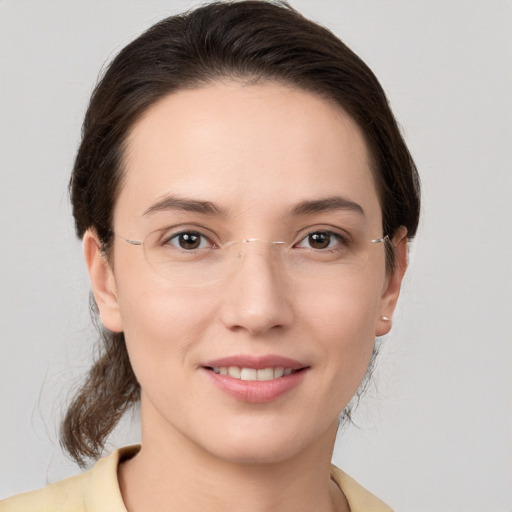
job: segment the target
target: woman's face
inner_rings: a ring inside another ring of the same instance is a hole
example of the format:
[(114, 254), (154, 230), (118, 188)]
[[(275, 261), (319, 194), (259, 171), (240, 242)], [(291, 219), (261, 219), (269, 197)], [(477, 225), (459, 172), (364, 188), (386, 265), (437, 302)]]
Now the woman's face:
[[(286, 459), (316, 444), (333, 442), (338, 416), (358, 388), (367, 368), (376, 335), (383, 335), (390, 327), (379, 316), (391, 316), (396, 301), (401, 276), (386, 275), (384, 243), (371, 244), (370, 240), (383, 237), (381, 212), (366, 145), (357, 124), (338, 107), (311, 93), (273, 83), (249, 85), (225, 82), (172, 94), (151, 107), (135, 125), (128, 139), (123, 182), (113, 216), (116, 234), (134, 240), (145, 240), (145, 246), (135, 246), (116, 236), (109, 266), (100, 257), (92, 234), (86, 235), (86, 254), (103, 323), (113, 331), (124, 331), (132, 366), (141, 386), (143, 437), (178, 437), (215, 456), (238, 462), (273, 462)], [(261, 242), (228, 244), (254, 238)]]

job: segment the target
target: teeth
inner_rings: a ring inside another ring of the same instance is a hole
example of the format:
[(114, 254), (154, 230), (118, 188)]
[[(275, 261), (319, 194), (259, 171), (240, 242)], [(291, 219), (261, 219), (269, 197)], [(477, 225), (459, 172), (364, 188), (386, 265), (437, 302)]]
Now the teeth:
[(231, 377), (240, 379), (241, 377), (241, 372), (240, 368), (236, 367), (229, 367), (227, 373)]
[(240, 376), (241, 380), (247, 380), (245, 381), (251, 380), (253, 381), (257, 380), (257, 371), (256, 369), (248, 368), (241, 368), (240, 372)]
[(267, 368), (265, 369), (261, 369), (257, 370), (257, 380), (259, 381), (263, 381), (272, 380), (274, 377), (274, 370), (271, 368)]
[(290, 375), (294, 371), (290, 368), (285, 368), (281, 367), (260, 369), (248, 368), (241, 368), (233, 366), (229, 367), (213, 367), (212, 369), (215, 374), (227, 375), (231, 377), (247, 381), (266, 381)]

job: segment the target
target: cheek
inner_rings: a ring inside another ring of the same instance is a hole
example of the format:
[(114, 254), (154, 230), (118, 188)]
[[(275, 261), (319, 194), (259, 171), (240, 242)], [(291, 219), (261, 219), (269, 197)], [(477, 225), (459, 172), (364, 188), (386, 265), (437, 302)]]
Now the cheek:
[(369, 276), (365, 279), (354, 279), (345, 281), (338, 286), (329, 285), (324, 288), (319, 287), (312, 293), (302, 293), (301, 299), (297, 301), (298, 317), (309, 318), (331, 339), (341, 335), (351, 333), (350, 337), (355, 340), (369, 337), (373, 339), (373, 335), (380, 304), (384, 277), (379, 275)]
[(351, 284), (347, 283), (342, 287), (309, 298), (303, 301), (300, 315), (310, 320), (304, 323), (309, 332), (305, 339), (318, 339), (318, 349), (322, 355), (323, 370), (330, 381), (337, 398), (343, 407), (357, 389), (367, 369), (374, 345), (375, 337), (375, 324), (379, 309), (380, 300), (381, 282), (377, 280)]
[(152, 386), (152, 382), (160, 386), (171, 385), (178, 369), (190, 366), (189, 362), (194, 353), (194, 347), (200, 342), (207, 325), (212, 321), (211, 305), (208, 298), (189, 290), (175, 289), (167, 283), (145, 281), (143, 283), (131, 278), (127, 281), (128, 286), (118, 288), (120, 310), (127, 347), (133, 369), (142, 386)]

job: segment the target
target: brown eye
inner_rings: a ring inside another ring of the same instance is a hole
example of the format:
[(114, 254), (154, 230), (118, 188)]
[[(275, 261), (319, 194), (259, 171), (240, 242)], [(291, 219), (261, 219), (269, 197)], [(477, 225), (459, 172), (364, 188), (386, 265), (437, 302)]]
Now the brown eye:
[[(315, 231), (311, 232), (296, 244), (293, 246), (296, 248), (303, 249), (301, 248), (317, 251), (319, 252), (339, 251), (348, 247), (349, 243), (347, 239), (339, 234), (329, 231)], [(329, 248), (329, 251), (325, 250)]]
[(184, 250), (193, 250), (203, 248), (208, 246), (209, 244), (207, 237), (198, 232), (182, 232), (176, 234), (169, 239), (167, 243), (171, 244)]
[(330, 246), (331, 242), (331, 234), (327, 232), (315, 232), (317, 233), (312, 233), (308, 235), (308, 241), (311, 248), (316, 249), (324, 249)]
[(199, 247), (201, 240), (200, 236), (195, 233), (184, 233), (179, 236), (179, 244), (181, 248), (186, 249), (195, 249)]

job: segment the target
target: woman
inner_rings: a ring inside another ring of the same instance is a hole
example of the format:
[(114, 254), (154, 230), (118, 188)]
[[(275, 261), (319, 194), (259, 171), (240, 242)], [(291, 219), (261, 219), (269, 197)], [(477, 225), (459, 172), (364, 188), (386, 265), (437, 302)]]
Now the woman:
[(419, 192), (417, 172), (378, 82), (367, 66), (333, 35), (287, 7), (258, 1), (214, 4), (160, 22), (121, 51), (102, 78), (91, 99), (70, 185), (76, 230), (83, 243), (95, 302), (104, 330), (105, 349), (70, 408), (63, 424), (62, 443), (78, 462), (99, 457), (106, 438), (127, 408), (141, 400), (142, 445), (119, 450), (82, 475), (3, 502), (1, 510), (235, 510), (390, 510), (330, 463), (340, 413), (349, 418), (349, 403), (373, 364), (375, 337), (388, 333), (407, 262), (407, 241), (414, 236), (418, 224)]

